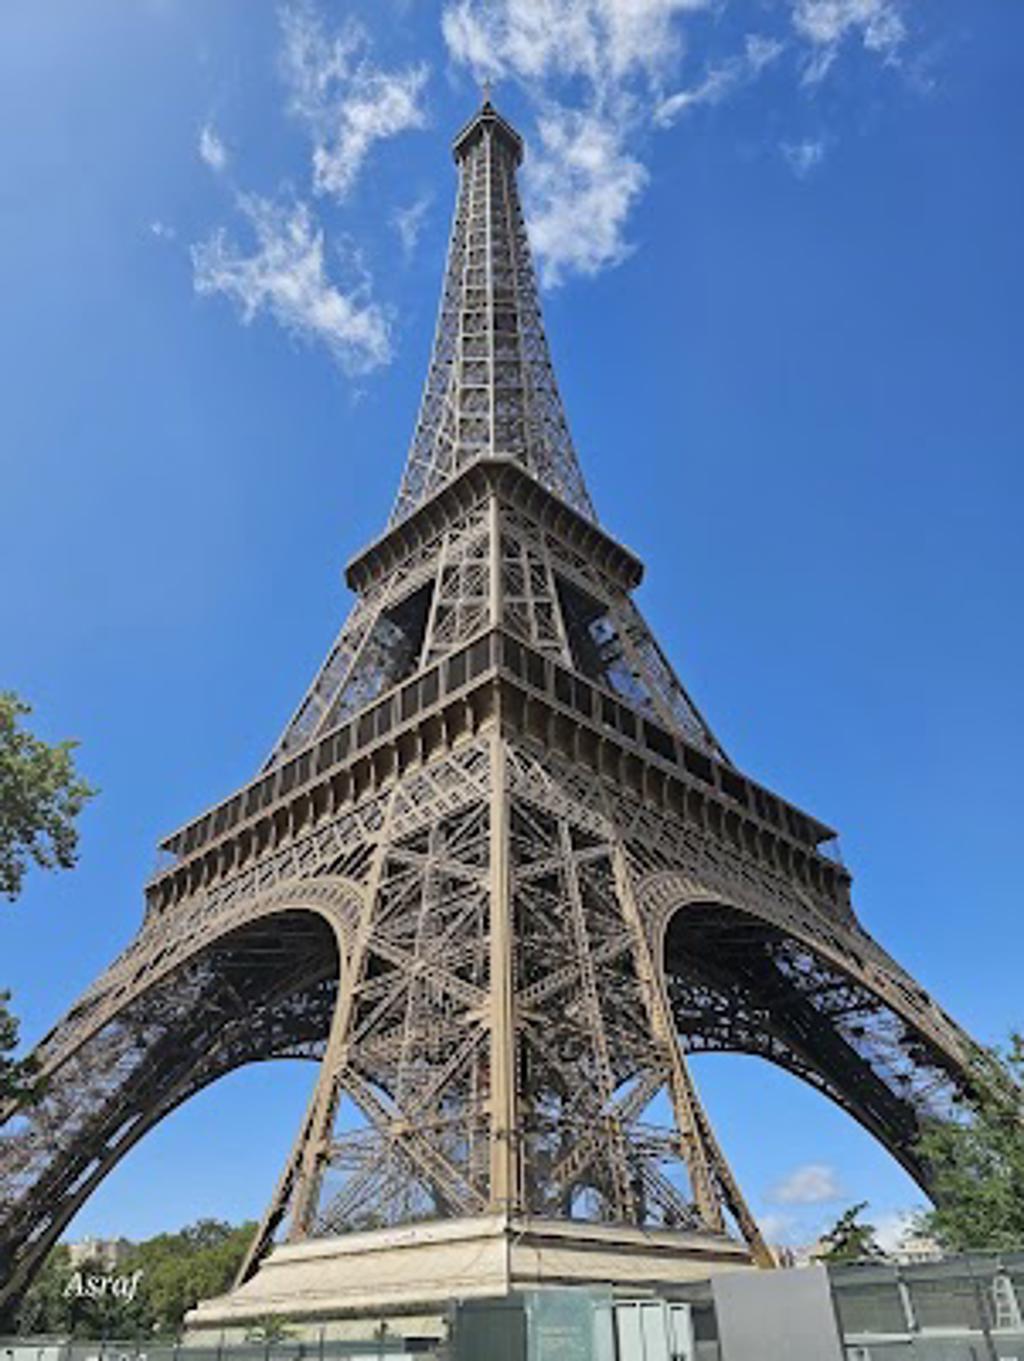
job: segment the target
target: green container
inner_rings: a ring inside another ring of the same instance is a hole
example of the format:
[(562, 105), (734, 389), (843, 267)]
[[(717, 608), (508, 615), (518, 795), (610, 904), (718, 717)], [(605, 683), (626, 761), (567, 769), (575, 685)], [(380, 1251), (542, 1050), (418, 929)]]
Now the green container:
[(453, 1338), (453, 1361), (614, 1361), (611, 1302), (610, 1292), (590, 1289), (561, 1288), (523, 1292), (502, 1298), (461, 1302), (456, 1310)]

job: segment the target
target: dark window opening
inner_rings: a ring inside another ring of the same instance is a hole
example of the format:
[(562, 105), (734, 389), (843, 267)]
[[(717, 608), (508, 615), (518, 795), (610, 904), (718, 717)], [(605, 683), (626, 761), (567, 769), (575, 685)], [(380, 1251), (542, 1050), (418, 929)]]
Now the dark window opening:
[(406, 679), (418, 669), (424, 645), (434, 586), (432, 580), (380, 614), (362, 649), (355, 668), (332, 710), (330, 721), (333, 725), (376, 698), (384, 691)]
[(648, 721), (644, 721), (644, 741), (648, 749), (667, 760), (672, 761), (676, 760), (675, 746), (672, 737), (662, 728)]
[(387, 684), (395, 684), (405, 679), (417, 669), (423, 649), (433, 593), (434, 585), (432, 580), (383, 613), (382, 618), (393, 633), (389, 640), (390, 662), (388, 670)]
[(510, 638), (502, 637), (503, 659), (504, 664), (515, 676), (522, 677), (524, 673), (523, 658), (523, 651), (519, 644)]
[(723, 766), (719, 770), (721, 786), (724, 792), (735, 801), (745, 805), (747, 802), (746, 783), (741, 777)]
[(424, 708), (428, 707), (437, 701), (439, 694), (439, 671), (436, 667), (425, 674), (420, 684), (421, 702)]
[(447, 677), (448, 681), (447, 688), (449, 692), (458, 688), (466, 682), (467, 662), (467, 652), (463, 650), (450, 657), (447, 664)]
[(692, 774), (709, 784), (713, 784), (713, 770), (711, 762), (704, 754), (687, 745), (683, 747), (683, 757), (685, 768)]
[(651, 714), (656, 712), (652, 699), (643, 681), (636, 675), (626, 659), (622, 642), (608, 606), (558, 575), (554, 579), (574, 667), (587, 678), (616, 693), (628, 703)]
[(529, 684), (539, 690), (544, 690), (546, 686), (546, 678), (544, 660), (540, 655), (530, 650), (525, 650), (526, 670), (526, 678)]
[(617, 637), (604, 605), (590, 597), (569, 582), (556, 576), (556, 586), (573, 662), (578, 670), (594, 681), (606, 683), (606, 674), (612, 651), (616, 657), (621, 655)]

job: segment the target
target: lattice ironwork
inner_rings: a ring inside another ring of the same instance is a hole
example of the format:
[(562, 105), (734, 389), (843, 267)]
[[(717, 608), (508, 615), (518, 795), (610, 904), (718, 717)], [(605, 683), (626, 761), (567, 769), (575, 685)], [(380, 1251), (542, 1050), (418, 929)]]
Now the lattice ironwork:
[(916, 1133), (965, 1086), (971, 1041), (861, 927), (849, 902), (850, 875), (827, 854), (831, 830), (738, 772), (685, 692), (630, 597), (643, 569), (593, 522), (550, 372), (514, 182), (519, 139), (487, 105), (455, 143), (461, 182), (437, 343), (419, 424), (392, 527), (348, 568), (358, 601), (308, 694), (257, 779), (165, 840), (138, 936), (37, 1048), (47, 1087), (39, 1105), (10, 1112), (0, 1140), (0, 1304), (15, 1301), (70, 1218), (119, 1159), (168, 1112), (235, 1066), (293, 1055), (319, 1063), (314, 1093), (244, 1269), (251, 1274), (273, 1243), (483, 1211), (742, 1236), (757, 1261), (770, 1260), (686, 1067), (689, 1052), (746, 1051), (787, 1068), (851, 1113), (927, 1188)]
[(460, 181), (436, 336), (419, 418), (391, 522), (402, 520), (475, 458), (500, 456), (516, 460), (552, 492), (589, 519), (596, 518), (577, 461), (551, 363), (516, 179), (522, 149), (519, 137), (487, 103), (454, 143)]

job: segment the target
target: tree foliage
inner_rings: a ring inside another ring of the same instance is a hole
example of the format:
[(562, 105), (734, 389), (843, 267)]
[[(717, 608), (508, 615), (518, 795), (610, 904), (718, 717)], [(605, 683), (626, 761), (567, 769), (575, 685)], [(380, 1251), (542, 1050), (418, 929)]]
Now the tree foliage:
[[(55, 1247), (20, 1304), (16, 1322), (19, 1335), (48, 1333), (86, 1338), (135, 1338), (154, 1335), (177, 1335), (185, 1315), (201, 1299), (217, 1296), (229, 1290), (257, 1226), (253, 1222), (234, 1227), (221, 1221), (204, 1219), (175, 1233), (165, 1233), (131, 1246), (112, 1274), (121, 1277), (142, 1271), (134, 1300), (109, 1296), (90, 1298), (67, 1292), (73, 1275), (67, 1246)], [(109, 1269), (96, 1262), (85, 1262), (76, 1267), (84, 1277), (110, 1274)]]
[[(72, 740), (50, 745), (23, 729), (20, 719), (31, 712), (31, 707), (11, 692), (0, 692), (0, 896), (13, 900), (21, 890), (27, 868), (32, 862), (44, 868), (71, 867), (76, 861), (78, 845), (76, 818), (95, 790), (77, 775), (72, 754), (76, 745)], [(6, 1007), (10, 994), (0, 991), (0, 1108), (9, 1101), (24, 1102), (36, 1093), (33, 1061), (12, 1059), (18, 1037), (18, 1022)]]
[(867, 1202), (859, 1202), (845, 1211), (822, 1239), (824, 1250), (820, 1255), (820, 1260), (835, 1263), (879, 1258), (883, 1255), (876, 1239), (876, 1231), (873, 1225), (862, 1222), (860, 1217), (867, 1207)]
[(10, 1013), (6, 1005), (10, 997), (10, 992), (0, 991), (0, 1109), (8, 1101), (22, 1103), (32, 1099), (36, 1094), (36, 1064), (32, 1057), (19, 1060), (11, 1057), (18, 1044), (19, 1026), (17, 1018)]
[(284, 1340), (292, 1335), (293, 1330), (288, 1319), (277, 1315), (267, 1314), (260, 1316), (246, 1332), (246, 1340), (267, 1345)]
[(76, 863), (78, 847), (77, 817), (95, 790), (75, 772), (73, 753), (77, 744), (69, 739), (51, 746), (23, 728), (20, 719), (31, 713), (31, 707), (12, 692), (0, 692), (0, 894), (12, 900), (19, 894), (27, 868), (33, 862), (43, 868), (70, 868)]
[(936, 1208), (920, 1216), (920, 1227), (949, 1251), (1024, 1249), (1024, 1035), (1013, 1033), (1007, 1050), (993, 1049), (979, 1053), (974, 1062), (974, 1089), (969, 1099), (963, 1099), (953, 1120), (927, 1125), (918, 1147), (932, 1174), (932, 1195)]

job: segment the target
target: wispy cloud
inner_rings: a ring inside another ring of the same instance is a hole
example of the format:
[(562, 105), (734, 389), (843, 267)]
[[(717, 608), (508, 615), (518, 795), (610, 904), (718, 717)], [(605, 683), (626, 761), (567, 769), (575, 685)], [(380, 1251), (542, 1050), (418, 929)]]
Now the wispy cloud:
[(392, 356), (387, 314), (371, 299), (369, 281), (365, 274), (346, 292), (329, 277), (325, 259), (324, 234), (307, 205), (299, 201), (285, 207), (254, 195), (241, 196), (237, 204), (247, 218), (255, 235), (255, 249), (247, 254), (233, 244), (222, 229), (192, 249), (195, 290), (202, 295), (222, 294), (236, 305), (246, 325), (261, 313), (268, 313), (291, 335), (306, 343), (322, 343), (347, 374), (363, 373), (388, 362)]
[[(531, 238), (545, 285), (553, 286), (571, 272), (593, 274), (624, 259), (631, 252), (625, 229), (631, 210), (647, 182), (649, 173), (630, 144), (633, 132), (643, 123), (646, 100), (640, 94), (666, 77), (682, 50), (683, 34), (676, 21), (679, 15), (705, 8), (709, 0), (450, 0), (442, 14), (442, 29), (451, 57), (478, 76), (510, 76), (525, 86), (538, 108), (538, 139), (523, 170)], [(570, 100), (565, 94), (566, 81), (578, 84), (583, 94)]]
[(551, 106), (538, 120), (539, 145), (526, 167), (526, 185), (529, 204), (529, 231), (544, 285), (558, 285), (569, 271), (591, 275), (622, 260), (632, 250), (624, 232), (631, 208), (648, 181), (648, 173), (642, 163), (626, 149), (622, 127), (616, 119), (594, 111)]
[(562, 75), (583, 76), (596, 85), (620, 81), (640, 73), (657, 78), (675, 60), (681, 49), (682, 35), (675, 21), (678, 15), (707, 8), (711, 0), (450, 0), (442, 15), (442, 30), (453, 58), (472, 67), (480, 77), (513, 74), (531, 81)]
[(781, 41), (754, 34), (747, 34), (743, 52), (709, 68), (703, 80), (695, 86), (678, 92), (661, 101), (655, 111), (654, 120), (659, 126), (668, 127), (681, 114), (698, 105), (716, 105), (730, 95), (739, 87), (752, 81), (784, 51), (784, 45)]
[(171, 225), (159, 220), (153, 220), (148, 225), (149, 230), (152, 235), (158, 239), (167, 240), (174, 240), (177, 235), (176, 229)]
[[(724, 7), (719, 0), (445, 0), (441, 27), (450, 57), (478, 77), (513, 79), (526, 93), (536, 112), (537, 132), (523, 170), (528, 220), (544, 283), (552, 286), (572, 273), (591, 274), (620, 262), (630, 254), (629, 221), (649, 179), (646, 162), (649, 128), (666, 129), (698, 106), (718, 107), (772, 66), (787, 71), (792, 82), (816, 83), (824, 79), (844, 45), (856, 40), (864, 51), (888, 64), (897, 63), (908, 32), (901, 13), (905, 0), (793, 0), (758, 7), (759, 21), (768, 31), (746, 33), (735, 52), (706, 57), (702, 74), (673, 91), (683, 59), (692, 63), (702, 10), (716, 17)], [(825, 141), (794, 142), (786, 159), (797, 174), (807, 174), (823, 158)]]
[(884, 1252), (890, 1253), (902, 1245), (903, 1241), (913, 1232), (920, 1212), (911, 1210), (895, 1210), (884, 1212), (873, 1219), (876, 1240)]
[(758, 1225), (766, 1241), (771, 1244), (788, 1243), (790, 1235), (794, 1227), (794, 1221), (791, 1215), (768, 1213), (758, 1217)]
[(227, 166), (229, 158), (227, 148), (225, 144), (211, 124), (207, 123), (201, 128), (198, 144), (198, 153), (202, 161), (215, 172), (222, 172)]
[(425, 193), (405, 207), (397, 209), (392, 216), (392, 223), (399, 237), (405, 256), (410, 257), (414, 252), (424, 225), (427, 213), (431, 205), (432, 197), (429, 193)]
[(310, 5), (300, 4), (282, 10), (283, 40), (282, 68), (289, 88), (289, 111), (308, 126), (313, 143), (313, 187), (317, 194), (330, 194), (340, 201), (350, 192), (374, 144), (426, 123), (422, 99), (429, 69), (421, 64), (388, 71), (374, 65), (368, 55), (371, 39), (362, 25), (350, 18), (335, 33), (328, 33)]
[(824, 1163), (809, 1163), (797, 1167), (768, 1192), (768, 1199), (778, 1205), (814, 1205), (834, 1201), (842, 1197), (843, 1191), (834, 1168)]
[(780, 149), (787, 163), (798, 178), (806, 178), (824, 159), (826, 149), (824, 139), (806, 139), (794, 143), (784, 142), (780, 143)]
[(894, 60), (907, 35), (907, 31), (898, 0), (792, 0), (792, 23), (797, 35), (805, 40), (809, 48), (804, 67), (804, 81), (813, 84), (822, 80), (836, 60), (842, 43), (849, 37), (859, 37), (865, 49), (889, 62)]

